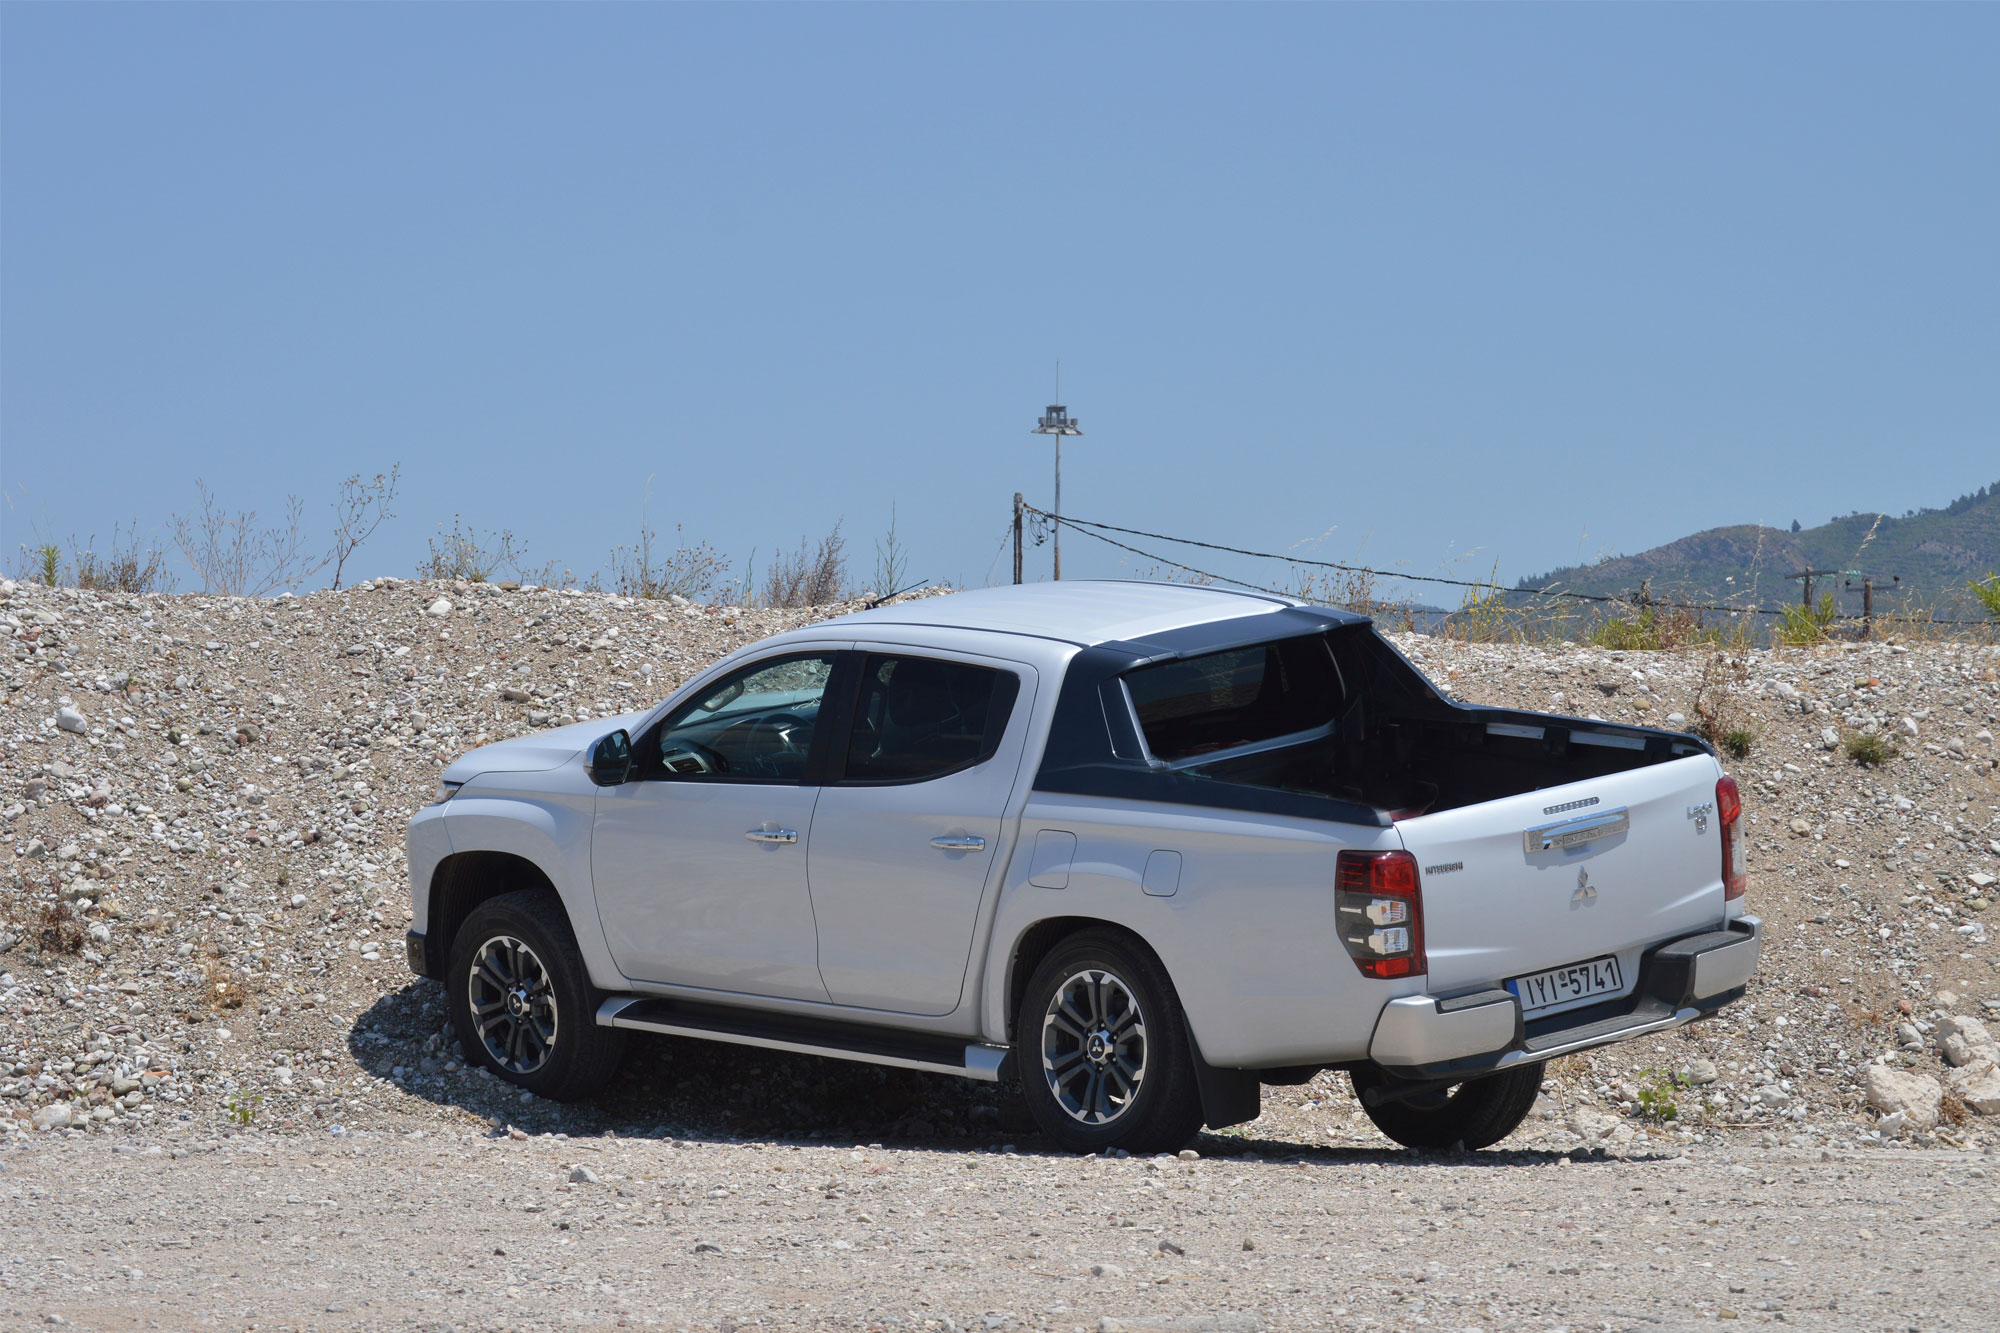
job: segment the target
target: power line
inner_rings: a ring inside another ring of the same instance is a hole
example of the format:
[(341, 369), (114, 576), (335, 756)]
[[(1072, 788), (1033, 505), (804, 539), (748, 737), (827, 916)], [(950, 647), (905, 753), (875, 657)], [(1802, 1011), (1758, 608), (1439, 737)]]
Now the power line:
[[(1239, 555), (1391, 579), (1399, 579), (1476, 590), (1486, 593), (1503, 592), (1516, 595), (1570, 600), (1599, 604), (1644, 605), (1648, 602), (1626, 595), (1590, 594), (1560, 589), (1501, 588), (1498, 584), (1380, 570), (1369, 567), (1249, 549), (1055, 514), (1024, 503), (1022, 509), (1056, 526), (1067, 525), (1108, 544), (1155, 561), (1223, 583), (1280, 596), (1295, 595), (1213, 573), (1114, 540), (1103, 534), (1110, 532)], [(1739, 615), (1785, 616), (1790, 609), (1751, 608), (1653, 599), (1654, 603), (1680, 609)], [(1946, 626), (1986, 626), (1993, 622), (1980, 620), (1932, 619), (1922, 623)], [(1838, 612), (1834, 619), (1858, 622), (1865, 617)]]

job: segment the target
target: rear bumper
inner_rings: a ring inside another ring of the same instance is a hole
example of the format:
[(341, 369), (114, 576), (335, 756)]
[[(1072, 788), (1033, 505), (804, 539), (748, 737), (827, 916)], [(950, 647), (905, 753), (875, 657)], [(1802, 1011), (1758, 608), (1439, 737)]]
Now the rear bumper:
[(1533, 1021), (1524, 1020), (1516, 997), (1504, 989), (1493, 989), (1452, 997), (1412, 996), (1388, 1002), (1379, 1018), (1369, 1048), (1370, 1059), (1394, 1076), (1426, 1080), (1491, 1072), (1677, 1027), (1720, 1008), (1739, 996), (1755, 970), (1761, 950), (1762, 921), (1746, 916), (1730, 921), (1725, 929), (1695, 934), (1657, 946), (1642, 958), (1638, 984), (1630, 994), (1604, 1003)]

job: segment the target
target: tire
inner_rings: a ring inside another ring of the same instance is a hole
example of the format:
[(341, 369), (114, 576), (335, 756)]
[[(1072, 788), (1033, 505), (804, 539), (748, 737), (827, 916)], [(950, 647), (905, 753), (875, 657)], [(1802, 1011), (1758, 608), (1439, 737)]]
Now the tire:
[(452, 1023), (469, 1061), (536, 1095), (562, 1101), (584, 1099), (602, 1087), (617, 1071), (624, 1050), (624, 1031), (597, 1025), (594, 1015), (604, 996), (591, 985), (567, 916), (555, 895), (542, 889), (497, 895), (476, 907), (455, 935), (445, 984)]
[(1350, 1076), (1364, 1110), (1380, 1131), (1402, 1146), (1428, 1150), (1445, 1150), (1461, 1144), (1472, 1152), (1498, 1143), (1517, 1129), (1532, 1108), (1542, 1086), (1543, 1064), (1535, 1063), (1457, 1085), (1451, 1089), (1409, 1101), (1389, 1101), (1370, 1106), (1365, 1093), (1389, 1081), (1373, 1068), (1355, 1069)]
[(1060, 943), (1038, 966), (1028, 982), (1016, 1023), (1016, 1059), (1028, 1107), (1041, 1130), (1063, 1148), (1084, 1153), (1120, 1148), (1133, 1153), (1177, 1150), (1192, 1140), (1202, 1125), (1202, 1112), (1186, 1021), (1165, 971), (1151, 955), (1113, 930), (1086, 930)]

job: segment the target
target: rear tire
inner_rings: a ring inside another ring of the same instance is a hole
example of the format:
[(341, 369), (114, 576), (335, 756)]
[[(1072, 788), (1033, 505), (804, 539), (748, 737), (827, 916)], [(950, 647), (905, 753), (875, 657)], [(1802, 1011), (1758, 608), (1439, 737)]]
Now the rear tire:
[(1402, 1146), (1428, 1150), (1446, 1150), (1460, 1144), (1476, 1152), (1508, 1137), (1529, 1114), (1542, 1087), (1543, 1064), (1535, 1063), (1464, 1083), (1421, 1100), (1368, 1104), (1367, 1092), (1390, 1082), (1372, 1067), (1355, 1069), (1350, 1076), (1364, 1110), (1380, 1131)]
[(1082, 1152), (1122, 1149), (1132, 1152), (1176, 1151), (1192, 1140), (1202, 1126), (1202, 1110), (1185, 1019), (1164, 969), (1147, 953), (1114, 931), (1086, 930), (1062, 942), (1040, 964), (1028, 982), (1016, 1024), (1015, 1058), (1029, 1110), (1044, 1133), (1066, 1149)]
[(591, 983), (567, 917), (557, 897), (543, 889), (502, 894), (479, 905), (463, 923), (454, 941), (445, 984), (453, 1025), (469, 1062), (483, 1066), (501, 1078), (540, 1096), (562, 1101), (579, 1100), (599, 1090), (616, 1072), (623, 1054), (625, 1032), (596, 1024), (596, 1012), (604, 997)]

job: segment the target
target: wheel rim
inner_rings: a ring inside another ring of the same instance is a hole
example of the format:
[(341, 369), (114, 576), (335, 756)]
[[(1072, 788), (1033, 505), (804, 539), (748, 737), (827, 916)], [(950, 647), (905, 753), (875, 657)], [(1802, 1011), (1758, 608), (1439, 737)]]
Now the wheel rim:
[(550, 1057), (558, 1035), (558, 1009), (549, 975), (538, 955), (524, 942), (509, 936), (497, 936), (483, 943), (473, 959), (468, 982), (468, 999), (474, 1024), (489, 1057), (504, 1073), (529, 1074), (541, 1068)]
[(1143, 1011), (1129, 986), (1119, 976), (1099, 968), (1074, 973), (1054, 992), (1046, 1011), (1042, 1036), (1042, 1065), (1047, 1086), (1058, 1105), (1073, 1119), (1090, 1126), (1111, 1123), (1126, 1114), (1138, 1096), (1147, 1068), (1147, 1037)]

